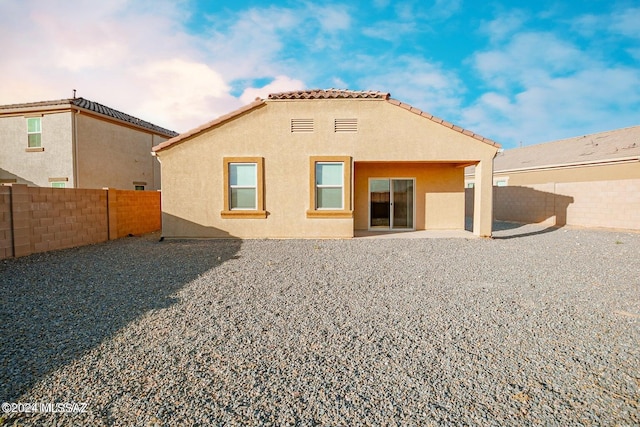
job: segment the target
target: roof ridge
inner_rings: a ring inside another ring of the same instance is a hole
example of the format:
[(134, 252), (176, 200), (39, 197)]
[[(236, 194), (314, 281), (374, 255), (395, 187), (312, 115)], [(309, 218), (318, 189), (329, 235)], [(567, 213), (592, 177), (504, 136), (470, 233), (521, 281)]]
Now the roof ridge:
[(390, 95), (388, 92), (372, 91), (358, 91), (346, 89), (339, 89), (332, 88), (328, 89), (309, 89), (268, 94), (268, 100), (278, 100), (309, 99), (389, 99)]
[(73, 106), (84, 109), (113, 118), (171, 137), (178, 136), (177, 132), (165, 128), (102, 104), (80, 97), (45, 101), (40, 101), (25, 103), (21, 103), (5, 105), (0, 105), (0, 110), (5, 110), (25, 108), (31, 108), (61, 106)]
[(127, 122), (138, 126), (169, 135), (172, 137), (178, 136), (177, 132), (167, 129), (123, 112), (94, 101), (81, 97), (69, 99), (69, 102), (75, 106)]
[(408, 104), (402, 102), (390, 97), (387, 101), (393, 105), (400, 107), (420, 116), (458, 132), (471, 137), (487, 144), (500, 148), (500, 144), (490, 139), (466, 129), (446, 121), (427, 112), (425, 112)]
[(508, 150), (516, 150), (525, 149), (531, 147), (537, 147), (542, 145), (549, 144), (560, 143), (568, 141), (577, 140), (584, 138), (602, 136), (606, 134), (618, 133), (624, 131), (632, 130), (636, 128), (640, 128), (640, 125), (635, 125), (616, 129), (608, 130), (586, 134), (563, 138), (554, 140), (546, 141), (539, 142), (512, 148)]

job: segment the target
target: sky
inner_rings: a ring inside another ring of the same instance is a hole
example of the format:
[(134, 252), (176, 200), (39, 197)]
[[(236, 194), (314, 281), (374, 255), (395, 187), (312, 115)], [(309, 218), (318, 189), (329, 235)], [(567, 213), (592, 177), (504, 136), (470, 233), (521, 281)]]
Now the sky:
[(71, 98), (75, 88), (78, 95), (181, 133), (228, 113), (270, 93), (294, 90), (331, 88), (388, 92), (395, 98), (500, 143), (505, 149), (631, 126), (640, 125), (640, 4), (637, 0), (515, 1), (445, 0), (301, 1), (199, 0), (0, 0), (0, 105)]

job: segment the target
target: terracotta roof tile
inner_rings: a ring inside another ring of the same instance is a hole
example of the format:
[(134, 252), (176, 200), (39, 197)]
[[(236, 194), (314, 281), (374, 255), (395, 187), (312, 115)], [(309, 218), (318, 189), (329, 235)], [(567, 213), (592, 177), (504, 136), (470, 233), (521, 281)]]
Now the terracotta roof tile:
[(159, 151), (177, 143), (181, 142), (201, 132), (233, 119), (262, 105), (271, 100), (306, 100), (329, 99), (376, 99), (383, 100), (391, 104), (402, 108), (427, 119), (443, 125), (458, 132), (463, 133), (487, 144), (500, 147), (500, 145), (489, 139), (483, 137), (432, 115), (410, 105), (391, 98), (389, 93), (374, 91), (358, 91), (334, 89), (311, 89), (313, 90), (294, 91), (269, 94), (267, 101), (257, 98), (254, 102), (205, 124), (199, 127), (177, 136), (158, 145), (153, 147), (153, 151)]
[(36, 110), (39, 108), (54, 107), (59, 106), (65, 108), (73, 106), (94, 112), (106, 116), (120, 120), (137, 126), (151, 130), (159, 134), (171, 137), (177, 136), (178, 133), (153, 124), (130, 115), (98, 103), (82, 98), (72, 98), (70, 99), (64, 99), (49, 101), (43, 101), (27, 103), (4, 105), (0, 106), (0, 110), (12, 110), (27, 109)]
[(294, 91), (269, 94), (267, 99), (274, 100), (319, 99), (389, 99), (390, 94), (377, 91), (357, 91), (338, 89), (329, 89), (325, 90), (321, 89), (311, 89), (313, 90)]
[(400, 107), (408, 110), (412, 112), (428, 119), (436, 123), (441, 124), (456, 131), (472, 137), (478, 140), (487, 144), (492, 145), (496, 147), (500, 147), (500, 145), (494, 141), (476, 134), (475, 133), (455, 125), (435, 116), (420, 110), (407, 104), (401, 102), (394, 99), (388, 99), (387, 102)]
[(153, 147), (152, 150), (156, 152), (182, 141), (190, 137), (228, 121), (265, 104), (265, 101), (257, 97), (255, 101), (225, 115), (219, 117), (196, 128), (176, 136)]

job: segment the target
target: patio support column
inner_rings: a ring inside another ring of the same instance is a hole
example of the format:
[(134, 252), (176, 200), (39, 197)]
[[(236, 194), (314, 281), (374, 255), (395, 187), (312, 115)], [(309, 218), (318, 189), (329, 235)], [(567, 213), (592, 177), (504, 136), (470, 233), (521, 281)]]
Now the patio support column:
[(478, 236), (483, 237), (491, 237), (492, 233), (493, 209), (493, 159), (486, 159), (481, 161), (476, 165), (475, 170), (474, 203), (473, 233)]

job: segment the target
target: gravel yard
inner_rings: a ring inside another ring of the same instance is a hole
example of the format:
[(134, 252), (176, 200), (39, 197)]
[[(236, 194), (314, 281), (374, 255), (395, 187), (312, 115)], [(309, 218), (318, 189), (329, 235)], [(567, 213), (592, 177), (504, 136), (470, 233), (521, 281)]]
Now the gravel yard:
[(217, 240), (158, 241), (159, 234), (127, 238), (91, 246), (0, 261), (0, 403), (85, 403), (86, 413), (0, 413), (1, 425), (112, 425), (117, 426), (232, 425), (558, 425), (639, 425), (640, 417), (640, 234), (500, 224), (493, 239)]

